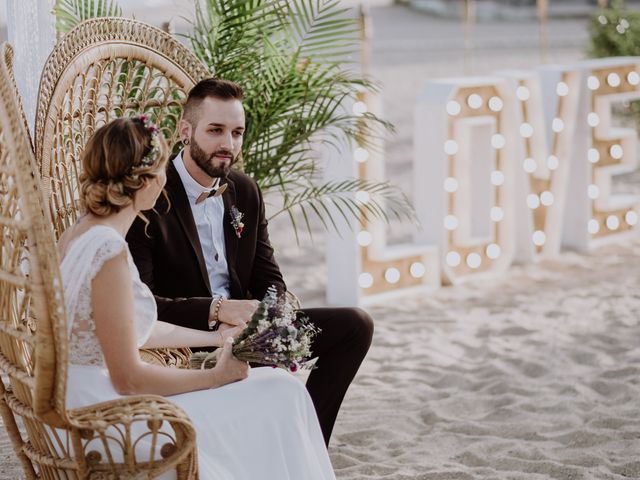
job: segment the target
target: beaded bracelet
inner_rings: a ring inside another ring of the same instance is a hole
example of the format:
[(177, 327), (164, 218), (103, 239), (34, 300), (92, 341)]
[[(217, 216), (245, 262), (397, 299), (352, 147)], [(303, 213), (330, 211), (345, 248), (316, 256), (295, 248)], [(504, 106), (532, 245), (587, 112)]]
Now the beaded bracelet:
[(213, 313), (213, 320), (215, 323), (219, 322), (219, 313), (224, 297), (221, 296), (216, 302)]

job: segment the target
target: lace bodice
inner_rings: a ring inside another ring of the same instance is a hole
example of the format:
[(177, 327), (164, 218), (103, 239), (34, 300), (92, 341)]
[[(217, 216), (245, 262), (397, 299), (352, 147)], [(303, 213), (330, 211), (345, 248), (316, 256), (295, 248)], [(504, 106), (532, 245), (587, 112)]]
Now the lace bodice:
[(105, 365), (100, 345), (96, 334), (91, 303), (92, 281), (107, 261), (125, 250), (127, 254), (128, 264), (132, 279), (135, 313), (135, 323), (138, 348), (145, 343), (150, 334), (157, 317), (156, 303), (150, 290), (140, 279), (138, 271), (131, 257), (125, 239), (111, 227), (101, 225), (90, 228), (71, 242), (61, 264), (61, 273), (63, 281), (70, 339), (69, 348), (69, 360), (71, 364), (88, 365)]

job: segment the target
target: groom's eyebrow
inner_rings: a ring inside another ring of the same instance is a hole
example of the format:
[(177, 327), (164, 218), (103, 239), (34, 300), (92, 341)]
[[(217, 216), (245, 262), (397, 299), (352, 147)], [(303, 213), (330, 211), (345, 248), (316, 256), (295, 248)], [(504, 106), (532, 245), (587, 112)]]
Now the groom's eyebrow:
[[(212, 122), (207, 125), (207, 126), (220, 127), (226, 127), (227, 125), (225, 124), (213, 122)], [(245, 130), (245, 127), (243, 126), (238, 126), (233, 129), (240, 130)]]

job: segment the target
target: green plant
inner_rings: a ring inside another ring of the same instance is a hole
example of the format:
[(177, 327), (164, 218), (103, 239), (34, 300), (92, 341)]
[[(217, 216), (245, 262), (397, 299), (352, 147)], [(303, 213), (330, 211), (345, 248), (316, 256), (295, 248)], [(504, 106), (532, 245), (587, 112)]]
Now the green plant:
[[(610, 7), (598, 10), (591, 16), (589, 24), (590, 41), (587, 55), (598, 58), (621, 56), (640, 56), (640, 12), (626, 9), (623, 0), (614, 0)], [(640, 101), (633, 101), (628, 104), (628, 109), (614, 106), (614, 113), (625, 123), (630, 120), (635, 123), (636, 127), (640, 127)]]
[[(204, 4), (196, 0), (192, 32), (187, 38), (194, 52), (216, 76), (241, 83), (245, 90), (246, 129), (243, 146), (244, 170), (257, 181), (271, 202), (280, 202), (274, 215), (288, 213), (297, 238), (300, 220), (311, 235), (310, 217), (317, 217), (325, 227), (338, 229), (335, 217), (389, 220), (389, 215), (415, 220), (414, 211), (403, 192), (387, 182), (370, 181), (358, 178), (324, 181), (322, 151), (328, 147), (350, 151), (352, 143), (374, 149), (373, 139), (392, 129), (391, 125), (370, 113), (354, 114), (349, 108), (361, 92), (376, 91), (376, 84), (348, 69), (354, 65), (350, 60), (358, 51), (358, 24), (336, 0), (205, 0)], [(58, 6), (78, 12), (77, 4), (92, 4), (92, 0), (58, 0)], [(359, 191), (367, 191), (370, 200), (361, 203), (354, 195)], [(108, 6), (114, 14), (116, 8), (112, 2)], [(92, 11), (88, 6), (82, 12)]]
[(622, 0), (614, 0), (611, 6), (607, 8), (596, 10), (590, 19), (589, 24), (590, 41), (588, 51), (589, 56), (594, 57), (635, 56), (640, 55), (640, 12), (627, 10)]
[(66, 33), (83, 20), (99, 17), (118, 16), (122, 16), (122, 10), (114, 0), (56, 0), (54, 7), (54, 13), (56, 17), (56, 29), (59, 35)]

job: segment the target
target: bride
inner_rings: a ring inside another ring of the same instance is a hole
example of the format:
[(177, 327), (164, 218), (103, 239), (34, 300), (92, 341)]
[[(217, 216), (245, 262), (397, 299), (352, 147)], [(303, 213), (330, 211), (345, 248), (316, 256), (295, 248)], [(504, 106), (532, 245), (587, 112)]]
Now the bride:
[[(301, 382), (280, 369), (262, 368), (253, 369), (233, 356), (231, 350), (233, 339), (243, 327), (213, 332), (194, 330), (157, 321), (155, 300), (147, 286), (141, 281), (125, 241), (126, 232), (140, 212), (153, 207), (166, 181), (165, 171), (169, 150), (161, 134), (145, 114), (135, 118), (117, 119), (97, 130), (88, 142), (82, 158), (83, 173), (80, 178), (80, 198), (86, 214), (64, 233), (58, 245), (70, 333), (67, 407), (75, 408), (134, 394), (156, 394), (165, 396), (185, 410), (196, 428), (200, 479), (232, 480), (318, 480), (335, 479), (312, 402)], [(168, 368), (141, 362), (138, 348), (185, 347), (222, 347), (217, 365), (211, 370), (186, 370)]]

